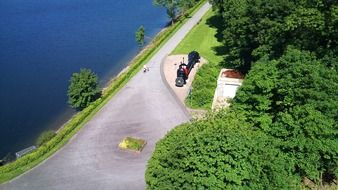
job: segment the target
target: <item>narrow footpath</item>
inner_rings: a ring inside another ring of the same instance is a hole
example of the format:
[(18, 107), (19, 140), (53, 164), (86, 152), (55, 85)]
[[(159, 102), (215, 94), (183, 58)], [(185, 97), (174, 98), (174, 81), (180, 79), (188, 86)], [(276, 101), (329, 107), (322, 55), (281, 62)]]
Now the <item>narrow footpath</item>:
[[(144, 175), (147, 162), (151, 155), (155, 147), (155, 143), (166, 134), (169, 130), (178, 125), (188, 121), (190, 117), (184, 108), (170, 92), (168, 88), (161, 79), (161, 63), (165, 56), (171, 52), (207, 11), (211, 6), (207, 2), (156, 54), (146, 65), (150, 68), (149, 72), (144, 73), (141, 71), (92, 118), (71, 140), (71, 141), (55, 154), (37, 167), (7, 183), (0, 187), (1, 190), (112, 190), (145, 189), (145, 182)], [(120, 140), (126, 136), (131, 136), (143, 138), (148, 143), (140, 154), (121, 151), (117, 146)]]

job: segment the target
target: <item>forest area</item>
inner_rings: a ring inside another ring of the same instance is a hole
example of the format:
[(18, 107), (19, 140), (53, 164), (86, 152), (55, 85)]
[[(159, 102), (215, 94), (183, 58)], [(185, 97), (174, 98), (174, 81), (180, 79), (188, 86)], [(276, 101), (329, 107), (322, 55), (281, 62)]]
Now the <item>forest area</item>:
[(208, 114), (205, 119), (195, 121), (176, 127), (157, 143), (155, 151), (147, 166), (146, 181), (148, 189), (333, 189), (337, 188), (338, 166), (338, 93), (338, 0), (301, 0), (297, 1), (287, 0), (210, 0), (222, 26), (220, 30), (222, 46), (215, 49), (222, 51), (224, 60), (218, 64), (226, 66), (230, 65), (246, 74), (244, 82), (238, 91), (229, 108)]

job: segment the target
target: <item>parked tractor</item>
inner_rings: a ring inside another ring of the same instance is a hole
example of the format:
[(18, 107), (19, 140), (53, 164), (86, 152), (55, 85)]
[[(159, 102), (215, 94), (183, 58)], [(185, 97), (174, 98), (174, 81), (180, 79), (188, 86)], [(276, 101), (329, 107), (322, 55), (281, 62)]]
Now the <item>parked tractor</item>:
[(175, 81), (175, 85), (178, 87), (183, 87), (185, 83), (186, 85), (186, 80), (187, 80), (191, 71), (196, 63), (200, 62), (200, 57), (198, 52), (197, 51), (193, 51), (188, 54), (188, 64), (185, 64), (184, 61), (180, 64), (178, 69), (177, 72), (177, 77)]

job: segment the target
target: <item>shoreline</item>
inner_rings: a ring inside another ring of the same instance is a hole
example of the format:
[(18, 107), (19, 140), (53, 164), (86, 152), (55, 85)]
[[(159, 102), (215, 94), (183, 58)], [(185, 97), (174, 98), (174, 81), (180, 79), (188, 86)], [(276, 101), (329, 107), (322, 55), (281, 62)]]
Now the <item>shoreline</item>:
[[(54, 117), (53, 121), (50, 121), (45, 130), (40, 133), (39, 133), (38, 137), (44, 132), (50, 130), (54, 131), (56, 134), (60, 132), (72, 119), (79, 112), (68, 106), (67, 108), (62, 111), (57, 115)], [(127, 62), (126, 66), (115, 75), (111, 77), (109, 77), (110, 79), (105, 82), (103, 87), (102, 88), (102, 93), (106, 93), (105, 91), (110, 87), (113, 82), (123, 74), (127, 72), (130, 68), (137, 58), (141, 57), (149, 48), (154, 48), (152, 47), (151, 46), (153, 41), (156, 37), (160, 35), (167, 30), (169, 26), (166, 24), (164, 28), (162, 28), (159, 32), (154, 35), (149, 43), (140, 51), (138, 53), (131, 57), (130, 61)], [(15, 151), (17, 152), (8, 152), (4, 154), (4, 157), (1, 157), (1, 159), (6, 157), (6, 155), (13, 155), (20, 150)], [(36, 145), (34, 143), (32, 144), (27, 144), (24, 148), (23, 146), (22, 150), (30, 146)], [(72, 113), (67, 113), (67, 112), (71, 112)], [(66, 118), (67, 119), (62, 119), (62, 118)], [(35, 143), (36, 139), (34, 139)]]
[[(2, 7), (4, 20), (7, 26), (0, 32), (7, 38), (2, 44), (3, 64), (1, 86), (5, 90), (1, 93), (3, 110), (0, 115), (2, 123), (1, 155), (0, 159), (8, 153), (14, 153), (34, 144), (39, 134), (48, 129), (57, 130), (70, 119), (74, 112), (68, 112), (67, 97), (68, 80), (73, 72), (78, 72), (81, 67), (90, 68), (100, 76), (100, 87), (106, 86), (107, 82), (115, 76), (138, 53), (134, 35), (139, 24), (143, 24), (147, 29), (146, 33), (153, 38), (159, 31), (163, 29), (168, 21), (165, 11), (148, 1), (140, 5), (138, 1), (126, 6), (122, 3), (106, 2), (91, 2), (79, 4), (68, 2), (56, 3), (63, 6), (51, 6), (56, 2), (23, 2), (20, 6), (20, 14), (16, 14), (15, 2), (5, 0)], [(125, 16), (125, 10), (134, 10), (126, 15), (136, 16), (131, 20)], [(62, 115), (65, 109), (68, 114), (67, 118)], [(147, 43), (151, 40), (147, 39)]]
[[(64, 146), (64, 145), (73, 140), (76, 134), (86, 123), (92, 119), (97, 112), (101, 110), (106, 103), (122, 89), (141, 69), (143, 65), (151, 59), (162, 47), (190, 18), (183, 18), (185, 19), (175, 23), (175, 25), (168, 27), (162, 32), (156, 35), (150, 44), (143, 51), (132, 59), (128, 66), (119, 73), (118, 77), (114, 77), (105, 89), (103, 96), (95, 101), (82, 111), (77, 113), (69, 120), (64, 124), (62, 130), (60, 129), (57, 135), (44, 145), (40, 147), (34, 152), (17, 160), (16, 161), (0, 167), (0, 183), (2, 184), (7, 181), (11, 181), (17, 177), (25, 174), (33, 168), (37, 167), (57, 154)], [(189, 14), (195, 14), (202, 6), (206, 4), (206, 1), (202, 1), (189, 11)]]

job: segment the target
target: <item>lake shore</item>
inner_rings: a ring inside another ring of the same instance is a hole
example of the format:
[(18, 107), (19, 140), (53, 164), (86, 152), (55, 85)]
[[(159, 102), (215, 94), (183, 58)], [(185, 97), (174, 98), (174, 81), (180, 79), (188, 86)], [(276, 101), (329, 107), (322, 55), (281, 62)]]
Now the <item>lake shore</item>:
[[(159, 50), (180, 28), (189, 19), (185, 18), (184, 20), (178, 22), (173, 26), (170, 27), (159, 35), (155, 37), (151, 44), (153, 48), (148, 48), (147, 51), (143, 52), (142, 56), (136, 57), (132, 63), (126, 71), (121, 73), (117, 78), (113, 79), (111, 85), (105, 89), (103, 96), (94, 102), (84, 110), (76, 114), (59, 132), (54, 138), (43, 146), (38, 148), (36, 151), (27, 156), (25, 156), (12, 163), (6, 165), (0, 168), (0, 183), (2, 183), (17, 176), (34, 167), (62, 148), (85, 124), (93, 118), (96, 113), (100, 111), (103, 106), (114, 96), (116, 95), (123, 86), (139, 72), (143, 65), (151, 59)], [(190, 14), (194, 14), (203, 5), (205, 1), (203, 1), (190, 10)]]

